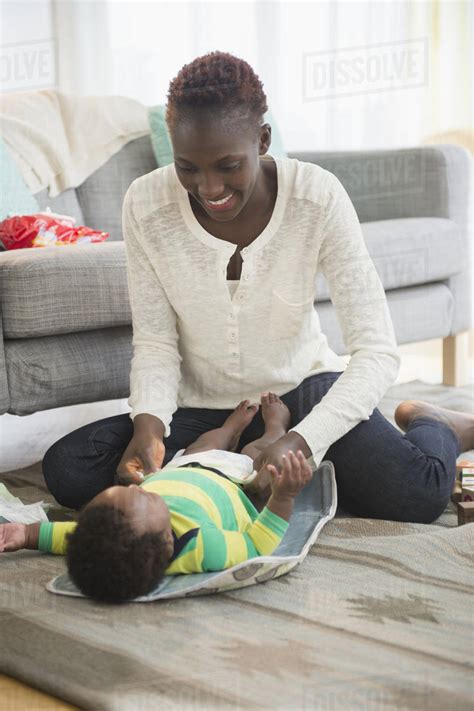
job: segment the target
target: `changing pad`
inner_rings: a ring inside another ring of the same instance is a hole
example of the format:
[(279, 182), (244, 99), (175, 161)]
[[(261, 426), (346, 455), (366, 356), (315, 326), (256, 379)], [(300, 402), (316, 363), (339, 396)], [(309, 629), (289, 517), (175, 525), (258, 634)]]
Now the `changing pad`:
[[(294, 510), (287, 530), (280, 544), (271, 556), (255, 557), (224, 570), (216, 572), (169, 576), (165, 576), (156, 588), (145, 596), (135, 598), (132, 602), (143, 602), (213, 593), (247, 586), (266, 581), (283, 575), (302, 562), (325, 524), (334, 517), (337, 506), (337, 492), (334, 465), (327, 459), (315, 471), (312, 479), (296, 498)], [(46, 584), (47, 590), (57, 594), (84, 597), (71, 580), (67, 572), (56, 577)]]

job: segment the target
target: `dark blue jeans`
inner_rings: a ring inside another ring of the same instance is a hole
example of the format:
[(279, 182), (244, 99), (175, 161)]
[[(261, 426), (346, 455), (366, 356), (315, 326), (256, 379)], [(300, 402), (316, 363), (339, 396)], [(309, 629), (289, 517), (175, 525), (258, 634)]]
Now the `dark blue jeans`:
[[(339, 503), (348, 512), (358, 516), (403, 521), (430, 523), (441, 515), (449, 501), (455, 478), (455, 463), (462, 450), (457, 436), (446, 424), (427, 418), (418, 418), (412, 422), (406, 434), (401, 433), (376, 408), (369, 419), (361, 422), (328, 449), (324, 458), (333, 462), (335, 468)], [(43, 472), (49, 490), (62, 506), (78, 509), (104, 489), (116, 483), (116, 469), (133, 434), (133, 423), (127, 413), (92, 422), (63, 437), (49, 448), (43, 459)], [(170, 436), (164, 439), (166, 450), (163, 465), (169, 462), (177, 451), (190, 445), (202, 433), (221, 426), (232, 411), (194, 408), (177, 408), (170, 425)], [(280, 397), (291, 412), (293, 426), (300, 422), (324, 396), (342, 372), (329, 372), (309, 377), (293, 390)], [(264, 433), (264, 424), (260, 409), (241, 436), (237, 451)]]

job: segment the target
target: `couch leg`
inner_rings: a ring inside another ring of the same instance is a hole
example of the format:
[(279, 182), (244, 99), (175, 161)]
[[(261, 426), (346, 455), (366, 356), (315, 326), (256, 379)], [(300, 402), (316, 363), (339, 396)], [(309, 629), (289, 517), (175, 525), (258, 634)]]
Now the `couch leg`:
[(470, 366), (469, 351), (469, 331), (465, 331), (454, 336), (450, 336), (443, 338), (443, 385), (459, 387), (468, 383), (473, 376), (469, 371)]

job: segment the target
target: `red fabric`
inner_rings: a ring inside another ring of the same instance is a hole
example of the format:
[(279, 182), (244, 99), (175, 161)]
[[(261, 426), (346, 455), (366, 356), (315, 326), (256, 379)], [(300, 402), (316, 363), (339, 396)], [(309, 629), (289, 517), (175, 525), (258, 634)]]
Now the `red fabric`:
[(109, 236), (108, 232), (99, 231), (83, 226), (76, 226), (74, 218), (49, 212), (43, 212), (30, 215), (19, 215), (10, 217), (0, 222), (0, 244), (6, 250), (20, 249), (33, 247), (60, 246), (68, 244), (86, 244), (105, 241)]

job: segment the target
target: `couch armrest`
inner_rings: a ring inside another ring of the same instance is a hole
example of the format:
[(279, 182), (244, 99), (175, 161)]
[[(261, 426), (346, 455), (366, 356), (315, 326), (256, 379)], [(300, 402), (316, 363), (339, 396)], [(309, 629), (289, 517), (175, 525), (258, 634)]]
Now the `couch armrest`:
[(454, 335), (473, 328), (473, 241), (473, 215), (472, 211), (473, 199), (473, 170), (474, 162), (468, 150), (460, 146), (454, 145), (438, 145), (431, 148), (438, 151), (444, 162), (441, 173), (447, 187), (447, 195), (443, 208), (446, 212), (446, 216), (459, 226), (462, 238), (464, 251), (463, 260), (465, 267), (462, 271), (445, 281), (453, 296), (453, 317), (450, 335)]
[(472, 190), (472, 174), (473, 160), (468, 150), (460, 146), (447, 144), (399, 149), (383, 150), (291, 153), (290, 157), (315, 163), (335, 174), (347, 190), (361, 223), (389, 219), (420, 217), (438, 217), (450, 219), (459, 226), (463, 251), (461, 258), (466, 267), (462, 271), (445, 281), (453, 296), (453, 318), (450, 336), (472, 327), (472, 260), (469, 247), (472, 242), (472, 223), (469, 213)]
[(2, 310), (4, 339), (10, 339), (38, 337), (93, 330), (131, 324), (131, 318), (127, 280), (125, 242), (116, 242), (77, 246), (71, 245), (8, 251), (0, 254), (0, 302)]

